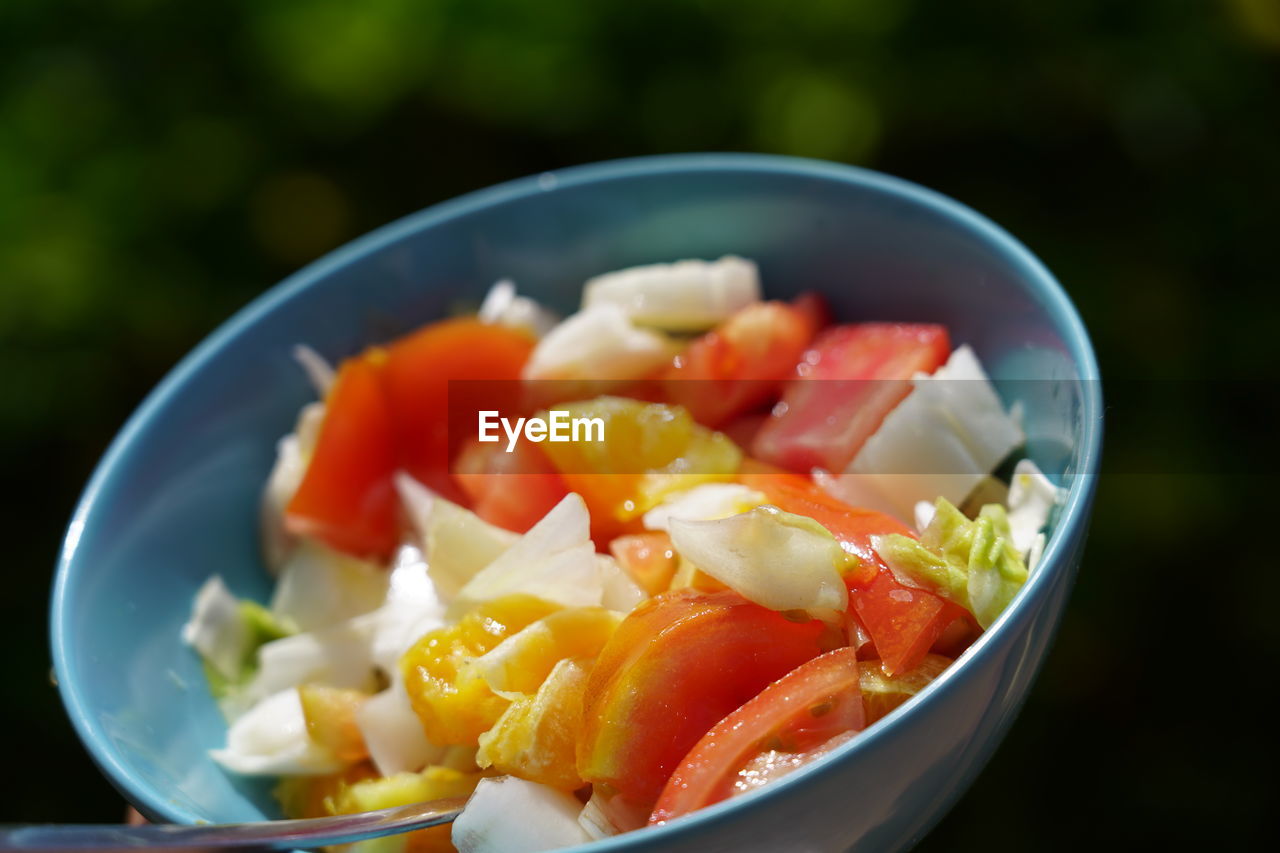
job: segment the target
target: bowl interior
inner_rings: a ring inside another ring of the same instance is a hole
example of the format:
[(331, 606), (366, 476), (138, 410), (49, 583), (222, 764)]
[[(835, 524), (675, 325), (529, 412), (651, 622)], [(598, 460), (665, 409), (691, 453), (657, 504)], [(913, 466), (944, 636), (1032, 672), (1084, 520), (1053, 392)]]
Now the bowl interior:
[(118, 437), (92, 479), (67, 533), (51, 610), (55, 665), (65, 704), (82, 739), (107, 776), (148, 816), (172, 821), (243, 821), (278, 816), (267, 784), (225, 775), (205, 754), (225, 736), (225, 724), (209, 695), (198, 659), (178, 638), (196, 589), (209, 575), (220, 572), (234, 593), (266, 600), (270, 585), (258, 557), (256, 504), (280, 438), (312, 392), (289, 351), (303, 341), (334, 361), (480, 298), (494, 279), (512, 277), (522, 291), (567, 312), (574, 308), (583, 280), (596, 273), (639, 263), (736, 253), (757, 260), (768, 297), (787, 298), (809, 288), (825, 293), (839, 319), (939, 321), (978, 352), (1008, 401), (1024, 400), (1031, 454), (1041, 466), (1076, 489), (1096, 454), (1097, 399), (1081, 381), (1097, 378), (1092, 353), (1072, 308), (1036, 260), (985, 219), (918, 187), (846, 167), (769, 157), (688, 156), (608, 163), (514, 182), (415, 214), (351, 244), (305, 269), (242, 311), (183, 361), (151, 395)]

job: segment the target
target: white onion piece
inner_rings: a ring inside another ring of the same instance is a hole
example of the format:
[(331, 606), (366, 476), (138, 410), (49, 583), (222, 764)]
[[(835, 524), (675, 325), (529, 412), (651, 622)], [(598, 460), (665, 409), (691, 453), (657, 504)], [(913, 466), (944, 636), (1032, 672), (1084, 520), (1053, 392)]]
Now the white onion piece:
[(321, 629), (371, 611), (380, 606), (386, 594), (389, 574), (381, 567), (338, 552), (312, 540), (301, 540), (283, 565), (271, 602), (271, 612), (292, 629), (303, 632)]
[(577, 821), (583, 807), (574, 796), (540, 784), (509, 776), (482, 779), (453, 826), (452, 841), (460, 853), (535, 853), (589, 842), (591, 838)]
[(373, 614), (366, 614), (347, 622), (319, 631), (293, 635), (264, 644), (258, 648), (258, 670), (242, 691), (235, 692), (222, 703), (223, 711), (234, 719), (268, 696), (308, 683), (316, 683), (334, 687), (369, 690), (373, 684), (373, 662), (371, 658), (371, 642), (376, 623)]
[(727, 518), (709, 521), (672, 520), (669, 529), (675, 549), (700, 570), (722, 582), (749, 600), (774, 610), (844, 611), (848, 604), (848, 594), (838, 567), (846, 561), (844, 551), (832, 535), (812, 520), (765, 506)]
[(912, 392), (892, 410), (841, 475), (826, 481), (835, 496), (856, 505), (887, 511), (904, 520), (912, 520), (916, 502), (942, 497), (959, 506), (976, 485), (1012, 450), (1023, 442), (1023, 433), (1006, 412), (974, 353), (968, 346), (961, 346), (953, 353), (947, 363), (931, 376), (917, 375)]
[(578, 817), (578, 823), (587, 834), (592, 841), (599, 840), (619, 834), (618, 828), (614, 826), (604, 809), (602, 801), (602, 794), (593, 790), (592, 795), (582, 809)]
[(290, 688), (266, 697), (232, 725), (228, 733), (226, 748), (210, 750), (211, 757), (226, 769), (245, 775), (318, 775), (336, 772), (344, 766), (329, 750), (317, 744), (309, 737), (300, 697), (296, 689)]
[(1031, 459), (1022, 459), (1015, 466), (1010, 485), (1008, 501), (1008, 517), (1013, 544), (1026, 559), (1029, 555), (1038, 535), (1045, 526), (1052, 511), (1065, 497), (1065, 490), (1055, 486)]
[(438, 763), (444, 755), (446, 749), (433, 744), (426, 738), (421, 721), (414, 711), (399, 679), (395, 679), (390, 687), (362, 703), (356, 714), (356, 721), (374, 764), (383, 776), (390, 776), (400, 772), (417, 772), (430, 763)]
[(418, 534), (427, 560), (428, 572), (438, 594), (446, 601), (451, 601), (474, 576), (515, 544), (520, 535), (485, 522), (472, 512), (437, 495), (402, 471), (396, 475), (396, 484), (403, 503)]
[(192, 615), (182, 629), (182, 639), (190, 645), (221, 674), (231, 680), (238, 679), (251, 637), (242, 615), (240, 601), (230, 593), (219, 575), (213, 575), (201, 586), (195, 598)]
[(451, 605), (451, 613), (463, 612), (479, 603), (518, 593), (531, 595), (566, 606), (588, 606), (602, 604), (603, 582), (594, 547), (589, 536), (589, 516), (584, 500), (575, 493), (570, 493), (511, 547), (467, 582)]
[(420, 551), (414, 546), (407, 545), (401, 547), (392, 570), (384, 603), (368, 617), (371, 622), (370, 658), (385, 672), (394, 676), (398, 669), (400, 658), (422, 635), (445, 625), (445, 608), (438, 595)]
[(336, 372), (329, 362), (315, 350), (304, 344), (298, 344), (293, 348), (292, 353), (294, 360), (301, 366), (317, 395), (322, 399), (326, 397), (336, 378)]
[(616, 561), (612, 556), (597, 553), (595, 557), (602, 584), (601, 606), (622, 613), (628, 613), (649, 597), (647, 594)]
[(741, 513), (767, 502), (767, 497), (762, 493), (740, 484), (730, 483), (705, 483), (670, 495), (660, 504), (644, 514), (643, 523), (646, 529), (668, 531), (671, 519), (694, 520), (711, 520)]
[(548, 333), (535, 347), (523, 369), (523, 378), (533, 380), (625, 380), (642, 378), (669, 361), (679, 349), (675, 341), (654, 331), (634, 326), (623, 310), (615, 305), (605, 304), (584, 310), (567, 318)]
[(284, 511), (301, 483), (315, 445), (326, 409), (322, 403), (312, 403), (303, 407), (299, 413), (294, 432), (282, 437), (277, 444), (277, 456), (262, 494), (259, 514), (263, 556), (268, 569), (274, 574), (278, 573), (294, 546), (296, 539), (284, 527)]
[(558, 323), (557, 315), (531, 298), (518, 295), (514, 283), (509, 279), (502, 279), (491, 287), (479, 309), (477, 317), (483, 323), (521, 329), (541, 338)]
[(590, 309), (603, 305), (617, 306), (636, 323), (679, 332), (694, 332), (709, 329), (742, 308), (761, 299), (761, 290), (757, 268), (753, 262), (734, 256), (726, 256), (715, 261), (685, 260), (674, 263), (638, 266), (594, 277), (585, 284), (582, 307)]

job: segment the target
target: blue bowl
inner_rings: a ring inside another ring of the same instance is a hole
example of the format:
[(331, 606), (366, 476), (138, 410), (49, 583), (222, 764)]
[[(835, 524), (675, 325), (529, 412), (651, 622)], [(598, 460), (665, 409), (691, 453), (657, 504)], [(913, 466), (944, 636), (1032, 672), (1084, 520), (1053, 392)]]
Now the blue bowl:
[(102, 771), (142, 813), (153, 819), (180, 823), (260, 820), (279, 816), (266, 782), (230, 778), (206, 756), (226, 732), (195, 655), (178, 638), (196, 589), (212, 573), (221, 573), (235, 593), (266, 600), (270, 584), (258, 558), (256, 503), (280, 437), (312, 394), (289, 354), (302, 341), (334, 360), (444, 314), (457, 302), (478, 300), (493, 280), (512, 276), (523, 291), (567, 312), (575, 306), (582, 282), (592, 274), (640, 263), (735, 253), (757, 260), (768, 295), (785, 298), (810, 288), (826, 294), (839, 318), (941, 322), (978, 352), (1007, 401), (1023, 397), (1033, 459), (1070, 489), (1041, 565), (1013, 604), (949, 671), (878, 725), (832, 754), (757, 792), (659, 828), (606, 840), (591, 849), (676, 851), (892, 849), (916, 842), (960, 796), (994, 751), (1025, 697), (1050, 645), (1071, 588), (1086, 533), (1100, 456), (1102, 410), (1095, 358), (1079, 316), (1054, 278), (1022, 245), (984, 217), (934, 192), (872, 172), (829, 163), (755, 155), (682, 155), (620, 161), (548, 173), (483, 190), (404, 218), (337, 250), (273, 288), (218, 329), (171, 372), (130, 419), (97, 468), (68, 527), (52, 598), (51, 634), (58, 685), (73, 725)]

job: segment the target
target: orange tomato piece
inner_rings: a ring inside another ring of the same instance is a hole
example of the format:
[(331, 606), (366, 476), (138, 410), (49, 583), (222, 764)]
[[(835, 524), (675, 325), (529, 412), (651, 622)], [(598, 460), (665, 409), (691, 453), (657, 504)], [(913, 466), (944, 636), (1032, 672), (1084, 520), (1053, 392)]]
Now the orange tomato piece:
[[(461, 496), (449, 473), (451, 456), (477, 431), (478, 412), (485, 408), (511, 413), (519, 409), (519, 382), (521, 371), (536, 342), (528, 334), (507, 327), (485, 324), (471, 316), (435, 322), (388, 345), (383, 375), (395, 431), (399, 464), (417, 480), (455, 501)], [(450, 393), (450, 383), (462, 381)]]
[(775, 398), (783, 382), (795, 375), (795, 369), (816, 329), (813, 318), (808, 311), (780, 302), (772, 301), (752, 304), (740, 309), (711, 331), (691, 343), (659, 377), (668, 401), (684, 406), (699, 423), (716, 429), (738, 415), (756, 408)]
[(694, 744), (718, 721), (790, 670), (824, 651), (829, 635), (820, 621), (796, 621), (745, 600), (733, 592), (707, 593), (681, 591), (662, 594), (640, 605), (622, 622), (600, 654), (591, 673), (584, 698), (583, 732), (578, 744), (578, 771), (583, 780), (605, 786), (632, 804), (652, 806), (674, 768)]
[(378, 360), (366, 356), (349, 359), (342, 364), (326, 403), (326, 410), (313, 455), (297, 491), (285, 509), (285, 525), (292, 534), (317, 538), (339, 550), (362, 557), (385, 560), (395, 548), (398, 539), (397, 498), (392, 480), (396, 467), (394, 420), (383, 391)]

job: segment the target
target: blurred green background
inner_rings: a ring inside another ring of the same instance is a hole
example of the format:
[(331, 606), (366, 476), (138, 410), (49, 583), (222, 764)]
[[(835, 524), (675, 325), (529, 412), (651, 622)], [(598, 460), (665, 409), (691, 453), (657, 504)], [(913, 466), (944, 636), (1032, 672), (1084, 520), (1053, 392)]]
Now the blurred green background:
[(60, 533), (97, 458), (139, 400), (186, 351), (238, 308), (292, 270), (366, 230), (445, 198), (512, 177), (612, 157), (687, 150), (750, 150), (807, 155), (869, 166), (926, 184), (978, 208), (1020, 236), (1061, 278), (1090, 326), (1109, 385), (1107, 463), (1086, 561), (1056, 647), (1024, 712), (984, 775), (921, 848), (1015, 850), (1210, 842), (1230, 848), (1258, 841), (1276, 788), (1266, 757), (1274, 715), (1257, 697), (1275, 672), (1274, 552), (1247, 522), (1264, 518), (1277, 406), (1276, 262), (1280, 233), (1280, 3), (1275, 0), (1077, 0), (1073, 2), (876, 0), (649, 0), (631, 3), (500, 0), (228, 0), (220, 2), (6, 0), (0, 7), (0, 449), (6, 488), (4, 731), (11, 739), (0, 821), (118, 820), (123, 806), (77, 744), (50, 681), (45, 608)]

